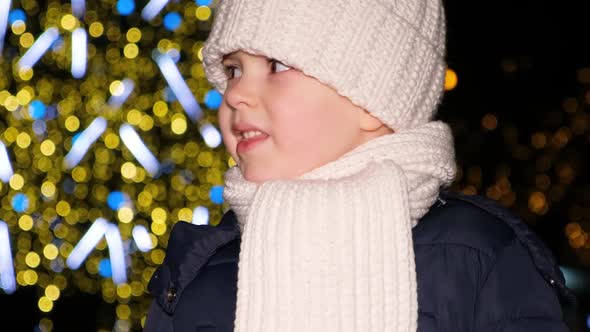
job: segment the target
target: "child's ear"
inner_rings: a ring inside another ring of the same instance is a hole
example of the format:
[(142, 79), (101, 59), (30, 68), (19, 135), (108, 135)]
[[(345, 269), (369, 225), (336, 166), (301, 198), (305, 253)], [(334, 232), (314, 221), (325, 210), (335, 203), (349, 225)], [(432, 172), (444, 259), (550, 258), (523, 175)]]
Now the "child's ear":
[(361, 110), (360, 119), (360, 127), (362, 130), (371, 132), (376, 131), (386, 126), (384, 124), (377, 118), (365, 110)]

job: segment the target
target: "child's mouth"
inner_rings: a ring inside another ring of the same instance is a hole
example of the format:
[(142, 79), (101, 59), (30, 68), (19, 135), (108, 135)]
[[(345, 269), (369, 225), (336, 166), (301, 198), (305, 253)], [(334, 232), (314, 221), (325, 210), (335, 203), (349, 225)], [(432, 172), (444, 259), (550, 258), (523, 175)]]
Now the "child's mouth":
[(267, 139), (269, 135), (258, 131), (248, 131), (250, 132), (245, 132), (241, 134), (238, 138), (237, 153), (240, 154), (247, 152), (252, 149), (260, 143)]

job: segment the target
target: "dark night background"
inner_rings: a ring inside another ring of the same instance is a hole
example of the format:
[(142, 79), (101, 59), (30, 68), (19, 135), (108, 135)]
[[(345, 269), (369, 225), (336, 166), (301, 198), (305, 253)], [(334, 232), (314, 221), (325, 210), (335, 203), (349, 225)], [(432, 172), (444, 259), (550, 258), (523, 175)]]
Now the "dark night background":
[[(454, 187), (459, 190), (472, 183), (479, 194), (485, 195), (487, 187), (493, 184), (499, 171), (509, 165), (509, 180), (517, 198), (510, 208), (522, 217), (544, 241), (554, 253), (560, 265), (579, 272), (578, 281), (587, 285), (576, 289), (580, 303), (579, 308), (566, 310), (566, 317), (573, 331), (587, 331), (590, 320), (590, 287), (587, 283), (590, 264), (589, 249), (572, 249), (564, 230), (566, 225), (574, 219), (583, 224), (589, 220), (590, 194), (587, 151), (590, 146), (588, 131), (572, 137), (566, 147), (551, 154), (555, 161), (569, 161), (575, 172), (574, 180), (560, 187), (553, 197), (558, 197), (543, 216), (534, 214), (527, 210), (528, 195), (534, 190), (539, 160), (544, 153), (531, 147), (531, 135), (537, 132), (553, 133), (563, 126), (569, 126), (572, 114), (564, 111), (564, 102), (577, 100), (576, 113), (588, 113), (590, 98), (585, 102), (586, 90), (590, 91), (590, 79), (583, 69), (590, 66), (590, 1), (541, 1), (523, 0), (469, 1), (447, 0), (448, 42), (448, 65), (458, 73), (458, 85), (454, 90), (447, 92), (439, 112), (440, 118), (449, 122), (454, 130), (459, 164), (464, 169), (464, 176)], [(82, 331), (113, 330), (115, 305), (103, 303), (99, 295), (71, 294), (64, 293), (50, 315), (54, 323), (54, 331)], [(20, 287), (14, 295), (0, 295), (0, 310), (4, 324), (14, 323), (12, 331), (32, 331), (42, 316), (37, 307), (37, 296), (34, 287)], [(482, 117), (492, 115), (498, 119), (497, 127), (491, 131), (482, 127)], [(474, 169), (472, 178), (468, 174), (469, 169)]]

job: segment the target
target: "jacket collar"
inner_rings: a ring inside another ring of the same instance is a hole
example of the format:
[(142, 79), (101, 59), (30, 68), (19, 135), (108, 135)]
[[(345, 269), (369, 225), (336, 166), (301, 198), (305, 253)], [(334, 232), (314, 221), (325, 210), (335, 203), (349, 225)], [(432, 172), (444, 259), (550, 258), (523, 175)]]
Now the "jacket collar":
[(217, 226), (203, 225), (196, 225), (185, 222), (179, 222), (175, 224), (171, 232), (163, 264), (157, 268), (148, 285), (148, 291), (155, 296), (156, 300), (167, 313), (173, 313), (183, 290), (194, 278), (219, 248), (235, 239), (239, 236), (239, 230), (235, 213), (228, 211)]

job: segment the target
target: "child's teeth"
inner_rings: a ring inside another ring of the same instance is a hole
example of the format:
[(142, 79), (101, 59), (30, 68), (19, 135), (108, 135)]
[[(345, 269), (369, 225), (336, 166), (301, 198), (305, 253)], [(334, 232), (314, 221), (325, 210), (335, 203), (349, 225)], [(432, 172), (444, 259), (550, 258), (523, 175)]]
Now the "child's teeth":
[(250, 132), (246, 132), (242, 133), (242, 138), (245, 139), (249, 139), (256, 136), (262, 135), (263, 134), (259, 131), (248, 131)]

